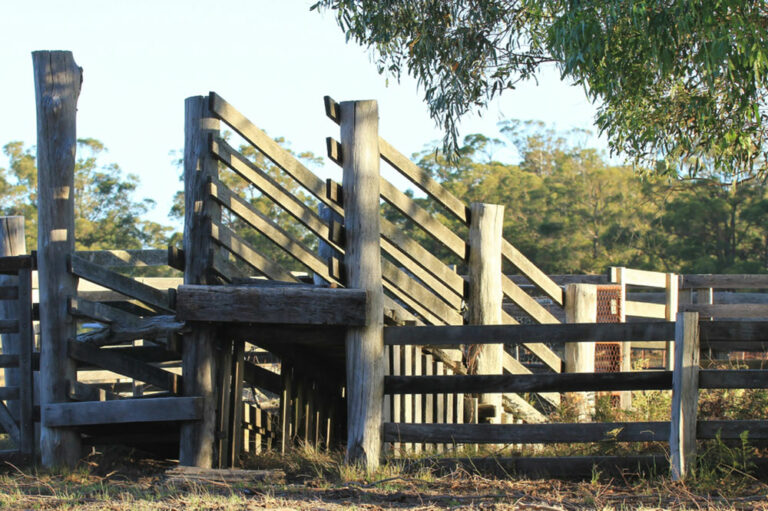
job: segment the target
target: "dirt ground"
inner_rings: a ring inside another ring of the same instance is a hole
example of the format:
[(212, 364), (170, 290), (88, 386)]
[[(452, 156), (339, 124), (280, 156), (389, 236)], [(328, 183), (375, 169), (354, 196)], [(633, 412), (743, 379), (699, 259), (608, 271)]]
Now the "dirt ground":
[(459, 471), (440, 476), (422, 470), (415, 473), (396, 471), (369, 480), (353, 472), (336, 471), (327, 464), (320, 466), (317, 462), (287, 463), (280, 467), (271, 467), (277, 475), (269, 482), (224, 482), (214, 477), (191, 480), (171, 480), (166, 472), (174, 463), (140, 458), (128, 450), (106, 458), (98, 453), (86, 458), (78, 469), (63, 474), (5, 464), (0, 475), (0, 509), (61, 509), (130, 511), (135, 510), (278, 510), (335, 511), (343, 509), (380, 510), (432, 510), (436, 509), (553, 511), (558, 510), (654, 510), (658, 509), (691, 510), (713, 509), (726, 510), (768, 509), (768, 486), (759, 481), (748, 478), (705, 492), (689, 484), (673, 483), (666, 478), (604, 479), (596, 475), (591, 481), (534, 480), (511, 478), (500, 479)]

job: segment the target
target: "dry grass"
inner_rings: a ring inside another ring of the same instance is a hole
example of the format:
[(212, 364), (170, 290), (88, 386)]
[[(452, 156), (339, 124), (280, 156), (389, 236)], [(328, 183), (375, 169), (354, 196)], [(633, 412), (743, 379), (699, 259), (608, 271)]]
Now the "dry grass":
[(285, 459), (269, 454), (252, 457), (247, 462), (251, 468), (280, 468), (287, 473), (287, 483), (276, 485), (261, 483), (250, 485), (210, 482), (177, 484), (167, 482), (164, 472), (172, 463), (143, 458), (130, 451), (115, 450), (105, 454), (95, 453), (85, 459), (77, 471), (53, 472), (5, 466), (0, 477), (0, 509), (171, 510), (241, 509), (246, 510), (275, 509), (320, 510), (337, 511), (343, 509), (397, 509), (536, 510), (541, 511), (590, 509), (605, 510), (656, 509), (716, 509), (721, 510), (768, 509), (768, 486), (752, 479), (740, 488), (739, 493), (726, 496), (696, 492), (695, 488), (663, 478), (610, 480), (595, 474), (591, 481), (572, 482), (556, 480), (496, 479), (459, 470), (442, 476), (423, 468), (415, 472), (407, 472), (401, 463), (390, 463), (374, 474), (366, 476), (363, 471), (344, 464), (340, 453), (324, 453), (309, 449), (298, 449)]

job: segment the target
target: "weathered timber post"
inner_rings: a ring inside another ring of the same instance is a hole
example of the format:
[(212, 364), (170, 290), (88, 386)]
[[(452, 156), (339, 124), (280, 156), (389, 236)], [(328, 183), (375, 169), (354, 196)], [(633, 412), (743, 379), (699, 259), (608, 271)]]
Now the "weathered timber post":
[[(26, 254), (26, 248), (24, 222), (24, 216), (7, 216), (0, 218), (0, 257), (15, 256)], [(19, 355), (22, 348), (22, 340), (20, 334), (2, 334), (2, 353)], [(20, 314), (19, 300), (0, 300), (0, 319), (18, 319)], [(19, 368), (5, 368), (5, 385), (20, 388)], [(18, 278), (7, 275), (0, 275), (0, 286), (15, 286), (19, 284)], [(14, 418), (18, 418), (19, 402), (14, 400), (8, 403), (8, 408)]]
[[(218, 133), (220, 124), (208, 111), (208, 97), (198, 96), (185, 99), (185, 134), (184, 167), (185, 218), (184, 239), (185, 269), (184, 284), (214, 284), (211, 273), (213, 249), (210, 233), (210, 219), (218, 220), (221, 214), (220, 209), (205, 193), (206, 185), (209, 178), (217, 176), (217, 163), (208, 150), (208, 137)], [(215, 328), (204, 324), (197, 324), (185, 338), (182, 353), (183, 390), (185, 396), (199, 396), (203, 398), (203, 415), (200, 421), (183, 423), (181, 427), (180, 450), (179, 460), (182, 465), (210, 468), (214, 460), (214, 446), (216, 441), (217, 421), (217, 353), (215, 345)]]
[[(567, 323), (597, 323), (597, 287), (589, 284), (568, 284), (566, 288), (565, 305)], [(595, 342), (580, 342), (578, 343), (565, 343), (565, 371), (570, 372), (593, 373), (595, 369)], [(594, 398), (594, 393), (580, 393), (578, 408), (580, 418), (584, 419), (590, 415)]]
[(685, 478), (695, 463), (696, 453), (696, 419), (698, 402), (699, 358), (700, 347), (699, 340), (699, 317), (697, 312), (677, 313), (675, 333), (675, 356), (673, 373), (671, 427), (669, 443), (671, 455), (670, 466), (672, 478), (676, 480)]
[(383, 340), (383, 296), (381, 264), (379, 204), (380, 188), (378, 133), (378, 106), (376, 100), (342, 102), (340, 106), (343, 161), (343, 200), (345, 216), (346, 243), (344, 264), (347, 287), (361, 289), (367, 292), (366, 312), (367, 326), (348, 328), (346, 336), (347, 404), (348, 421), (347, 462), (362, 463), (370, 471), (379, 466), (382, 443), (381, 436), (385, 362)]
[[(675, 321), (678, 313), (679, 303), (679, 276), (673, 273), (667, 273), (666, 278), (665, 295), (666, 299), (665, 314), (666, 321)], [(674, 361), (675, 357), (674, 350), (675, 343), (670, 341), (666, 343), (667, 360), (666, 366), (667, 370), (672, 370), (674, 366)]]
[[(626, 322), (626, 311), (627, 291), (626, 282), (624, 277), (625, 267), (611, 267), (611, 281), (620, 285), (619, 311), (619, 322), (623, 323)], [(628, 372), (632, 370), (631, 362), (632, 346), (631, 340), (620, 343), (621, 349), (620, 371), (624, 372)], [(619, 392), (621, 409), (630, 410), (632, 406), (632, 395), (631, 391), (623, 391)]]
[[(37, 116), (38, 214), (38, 256), (41, 350), (40, 373), (40, 407), (48, 404), (68, 401), (67, 390), (76, 379), (75, 365), (67, 353), (67, 341), (76, 336), (76, 323), (67, 310), (68, 297), (76, 295), (77, 280), (68, 270), (68, 258), (74, 251), (74, 172), (76, 148), (76, 107), (82, 84), (82, 69), (76, 65), (71, 52), (57, 51), (33, 51)], [(43, 426), (41, 430), (40, 448), (43, 465), (47, 467), (74, 466), (80, 459), (81, 438), (74, 430), (65, 428), (51, 428)]]
[[(469, 237), (469, 295), (468, 299), (469, 323), (473, 325), (482, 325), (501, 324), (502, 316), (502, 234), (504, 207), (499, 205), (472, 203)], [(472, 347), (477, 350), (476, 361), (476, 374), (503, 374), (503, 358), (504, 348), (503, 344), (485, 344)], [(492, 405), (496, 408), (494, 416), (489, 418), (489, 422), (500, 423), (503, 412), (502, 403), (502, 393), (480, 394), (479, 404)]]

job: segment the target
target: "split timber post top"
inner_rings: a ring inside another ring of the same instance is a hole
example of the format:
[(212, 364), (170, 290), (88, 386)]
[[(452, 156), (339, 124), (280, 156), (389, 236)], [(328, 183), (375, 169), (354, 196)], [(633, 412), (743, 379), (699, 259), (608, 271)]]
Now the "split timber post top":
[(342, 102), (340, 106), (343, 165), (343, 196), (346, 235), (345, 264), (347, 287), (365, 290), (368, 295), (366, 307), (367, 326), (348, 328), (346, 336), (347, 398), (348, 423), (347, 461), (363, 464), (369, 471), (379, 466), (382, 443), (382, 406), (384, 390), (383, 299), (381, 259), (379, 207), (380, 183), (378, 135), (378, 106), (376, 100)]
[[(72, 320), (67, 311), (67, 298), (76, 294), (76, 279), (67, 269), (67, 259), (74, 251), (74, 173), (76, 142), (76, 108), (82, 81), (82, 70), (75, 62), (71, 52), (57, 51), (33, 51), (37, 116), (38, 214), (38, 260), (40, 307), (41, 358), (40, 365), (40, 400), (41, 408), (48, 404), (68, 402), (68, 381), (76, 381), (76, 368), (66, 351), (68, 339), (76, 337), (76, 322)], [(40, 448), (43, 465), (48, 467), (73, 466), (80, 460), (80, 436), (72, 429), (41, 426)]]

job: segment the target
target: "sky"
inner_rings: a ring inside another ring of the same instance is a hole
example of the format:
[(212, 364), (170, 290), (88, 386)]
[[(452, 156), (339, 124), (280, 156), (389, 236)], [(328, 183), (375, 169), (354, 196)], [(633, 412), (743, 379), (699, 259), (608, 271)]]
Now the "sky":
[[(415, 80), (406, 77), (400, 81), (379, 75), (369, 50), (347, 41), (330, 13), (309, 12), (310, 0), (220, 0), (216, 2), (191, 0), (107, 0), (36, 1), (0, 0), (0, 91), (4, 100), (0, 117), (0, 145), (17, 139), (32, 147), (36, 140), (35, 102), (31, 52), (37, 50), (70, 50), (83, 70), (84, 81), (78, 104), (78, 137), (98, 138), (109, 149), (102, 162), (118, 164), (124, 171), (137, 174), (141, 182), (136, 198), (152, 198), (157, 204), (148, 218), (170, 225), (167, 215), (174, 192), (182, 187), (174, 161), (183, 147), (184, 98), (216, 91), (269, 135), (285, 137), (291, 149), (325, 156), (325, 136), (338, 137), (338, 127), (324, 116), (323, 95), (331, 95), (335, 100), (376, 99), (379, 105), (379, 134), (405, 154), (412, 154), (442, 139), (443, 134), (431, 120)], [(461, 125), (461, 134), (479, 133), (498, 137), (497, 122), (505, 118), (540, 120), (559, 130), (578, 128), (591, 130), (595, 112), (581, 88), (561, 82), (556, 70), (545, 70), (537, 84), (529, 83), (506, 93), (479, 116), (467, 117)], [(329, 161), (317, 173), (340, 180), (342, 171)], [(605, 141), (594, 137), (585, 143), (604, 149)], [(0, 155), (0, 168), (8, 161)], [(511, 153), (498, 158), (514, 159)]]

